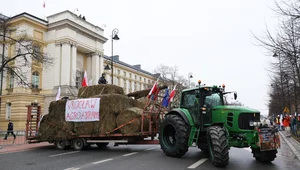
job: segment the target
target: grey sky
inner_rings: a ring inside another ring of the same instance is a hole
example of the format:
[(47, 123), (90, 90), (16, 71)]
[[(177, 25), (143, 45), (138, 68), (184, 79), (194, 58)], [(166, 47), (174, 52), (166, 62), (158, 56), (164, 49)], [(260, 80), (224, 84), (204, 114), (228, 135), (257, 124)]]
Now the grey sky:
[(194, 77), (192, 81), (196, 82), (200, 78), (204, 84), (226, 84), (228, 90), (236, 90), (238, 94), (238, 99), (247, 106), (258, 109), (264, 114), (268, 113), (267, 107), (269, 78), (266, 69), (271, 56), (266, 56), (265, 51), (260, 47), (255, 46), (251, 31), (258, 36), (262, 36), (266, 26), (273, 28), (277, 22), (276, 14), (269, 8), (274, 6), (274, 0), (233, 0), (221, 1), (211, 0), (207, 1), (193, 0), (99, 0), (46, 0), (46, 10), (42, 7), (44, 0), (11, 0), (2, 2), (0, 10), (5, 15), (12, 16), (24, 12), (43, 18), (44, 14), (49, 15), (66, 10), (74, 11), (78, 7), (78, 11), (74, 13), (84, 15), (88, 21), (101, 27), (104, 25), (105, 35), (110, 40), (104, 45), (105, 55), (111, 55), (111, 43), (110, 38), (112, 29), (118, 28), (120, 40), (114, 43), (114, 54), (120, 55), (120, 60), (132, 64), (141, 64), (143, 69), (152, 72), (158, 64), (163, 64), (171, 66), (177, 65), (181, 75), (188, 77), (188, 73), (192, 72)]

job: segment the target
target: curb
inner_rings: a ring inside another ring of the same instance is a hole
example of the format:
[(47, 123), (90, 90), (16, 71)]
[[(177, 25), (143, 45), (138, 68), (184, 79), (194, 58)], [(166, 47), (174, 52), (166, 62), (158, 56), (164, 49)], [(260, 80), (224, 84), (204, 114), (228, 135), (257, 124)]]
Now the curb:
[[(300, 154), (295, 148), (281, 132), (279, 132), (280, 135), (288, 145), (294, 154), (297, 158), (300, 163)], [(299, 144), (297, 141), (296, 142)]]

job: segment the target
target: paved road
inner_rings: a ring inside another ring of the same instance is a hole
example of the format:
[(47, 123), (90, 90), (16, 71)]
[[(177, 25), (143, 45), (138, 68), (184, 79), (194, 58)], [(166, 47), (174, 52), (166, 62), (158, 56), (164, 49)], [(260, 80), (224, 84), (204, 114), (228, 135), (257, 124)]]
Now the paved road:
[[(95, 146), (93, 146), (87, 150), (81, 151), (65, 150), (67, 151), (56, 150), (54, 146), (46, 146), (27, 151), (12, 153), (0, 154), (0, 169), (3, 170), (42, 170), (65, 170), (92, 169), (115, 170), (167, 170), (174, 170), (195, 169), (208, 170), (220, 169), (213, 166), (205, 154), (196, 148), (190, 148), (188, 153), (183, 158), (172, 158), (164, 155), (158, 145), (132, 145), (128, 146), (122, 145), (114, 148), (111, 144), (105, 149), (99, 149)], [(241, 149), (231, 148), (230, 153), (230, 162), (226, 169), (239, 169), (256, 170), (260, 169), (269, 170), (280, 170), (284, 169), (293, 170), (300, 170), (300, 162), (295, 157), (285, 142), (282, 140), (282, 147), (279, 151), (278, 156), (275, 161), (269, 164), (263, 164), (255, 161), (249, 149)]]

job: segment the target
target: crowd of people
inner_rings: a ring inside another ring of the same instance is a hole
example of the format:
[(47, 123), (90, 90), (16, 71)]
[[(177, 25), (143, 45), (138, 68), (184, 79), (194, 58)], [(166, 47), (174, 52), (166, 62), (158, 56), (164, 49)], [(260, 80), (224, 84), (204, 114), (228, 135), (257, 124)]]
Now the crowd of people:
[(274, 122), (277, 127), (279, 131), (285, 131), (287, 136), (290, 137), (292, 134), (298, 137), (299, 135), (300, 137), (300, 133), (298, 133), (298, 129), (300, 129), (300, 115), (297, 115), (299, 116), (284, 114), (286, 115), (279, 116), (281, 115), (276, 115), (278, 116), (274, 118)]

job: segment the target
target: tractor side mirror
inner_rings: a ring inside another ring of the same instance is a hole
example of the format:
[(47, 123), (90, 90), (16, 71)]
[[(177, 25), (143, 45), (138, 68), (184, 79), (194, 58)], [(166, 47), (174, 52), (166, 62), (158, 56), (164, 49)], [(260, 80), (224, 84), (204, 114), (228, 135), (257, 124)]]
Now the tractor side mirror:
[(237, 93), (234, 93), (234, 98), (236, 101), (237, 97)]

